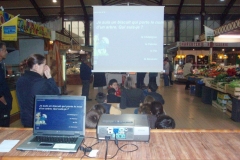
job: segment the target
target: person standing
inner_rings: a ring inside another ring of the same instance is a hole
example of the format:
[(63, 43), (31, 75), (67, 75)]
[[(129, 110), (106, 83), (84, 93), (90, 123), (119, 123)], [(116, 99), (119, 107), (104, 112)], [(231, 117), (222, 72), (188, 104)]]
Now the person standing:
[(89, 98), (89, 94), (90, 82), (92, 71), (91, 72), (91, 67), (86, 58), (85, 57), (82, 61), (82, 62), (80, 66), (80, 77), (82, 81), (82, 96), (86, 96), (86, 100), (89, 101), (93, 100)]
[[(193, 61), (192, 59), (188, 59), (186, 64), (184, 65), (183, 70), (183, 75), (185, 76), (191, 73), (193, 73), (193, 69), (192, 65)], [(186, 84), (185, 89), (185, 90), (189, 90), (190, 87), (190, 83), (192, 83), (188, 80), (188, 76), (187, 78)]]
[(51, 71), (48, 65), (46, 65), (46, 59), (43, 55), (39, 54), (33, 54), (28, 58), (27, 62), (27, 66), (30, 69), (25, 71), (23, 75), (17, 80), (16, 87), (16, 91), (18, 100), (20, 107), (20, 115), (21, 121), (24, 127), (28, 127), (32, 128), (33, 126), (34, 114), (34, 110), (35, 96), (38, 95), (59, 95), (59, 89), (51, 75)]
[(137, 72), (137, 78), (136, 76), (137, 82), (137, 88), (141, 88), (140, 89), (144, 86), (144, 80), (146, 73), (144, 72)]
[(157, 72), (150, 72), (149, 75), (149, 84), (152, 83), (156, 83), (156, 78), (158, 74)]
[(174, 74), (172, 74), (174, 71), (174, 67), (172, 61), (169, 60), (169, 77), (170, 85), (173, 85), (172, 76)]
[(163, 74), (164, 78), (164, 86), (169, 86), (169, 65), (167, 56), (164, 60), (164, 67), (165, 73)]
[(9, 127), (10, 123), (10, 112), (12, 108), (12, 96), (5, 77), (5, 72), (4, 68), (3, 59), (5, 59), (8, 53), (7, 50), (6, 45), (4, 42), (0, 42), (0, 127)]
[(97, 72), (93, 74), (94, 76), (93, 88), (94, 87), (98, 87), (98, 92), (102, 92), (103, 94), (103, 87), (106, 86), (106, 79), (105, 72)]

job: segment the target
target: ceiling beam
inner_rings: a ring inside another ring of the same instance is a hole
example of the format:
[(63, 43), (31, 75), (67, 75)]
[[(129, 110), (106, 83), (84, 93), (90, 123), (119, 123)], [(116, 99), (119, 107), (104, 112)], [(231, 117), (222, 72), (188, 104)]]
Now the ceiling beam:
[(220, 25), (223, 25), (224, 24), (226, 20), (226, 16), (227, 16), (230, 10), (236, 1), (237, 0), (231, 0), (228, 5), (223, 12), (220, 19)]
[(62, 20), (62, 31), (60, 32), (64, 33), (64, 13), (65, 15), (64, 8), (64, 0), (60, 0), (60, 13), (59, 13)]
[(184, 0), (181, 0), (179, 5), (175, 20), (175, 42), (180, 41), (180, 17), (182, 6), (183, 6)]
[(89, 34), (90, 26), (89, 22), (90, 24), (88, 15), (84, 2), (84, 0), (80, 0), (80, 4), (81, 4), (84, 15), (84, 23), (85, 21), (84, 25), (85, 37), (85, 46), (89, 46)]
[(105, 4), (104, 0), (101, 0), (101, 4), (104, 5), (105, 5)]
[(201, 9), (200, 13), (201, 17), (201, 33), (204, 33), (204, 25), (203, 27), (204, 23), (204, 19), (206, 14), (205, 9), (205, 0), (201, 0)]
[(109, 0), (105, 2), (105, 5), (111, 5), (118, 4), (124, 1), (122, 0)]
[(155, 1), (151, 0), (146, 0), (148, 1), (155, 4), (159, 4), (159, 1), (153, 0)]
[(160, 0), (159, 5), (162, 6), (163, 2), (163, 0)]
[(31, 3), (34, 7), (38, 14), (40, 18), (42, 23), (44, 23), (46, 21), (46, 17), (45, 16), (37, 4), (35, 0), (30, 0)]

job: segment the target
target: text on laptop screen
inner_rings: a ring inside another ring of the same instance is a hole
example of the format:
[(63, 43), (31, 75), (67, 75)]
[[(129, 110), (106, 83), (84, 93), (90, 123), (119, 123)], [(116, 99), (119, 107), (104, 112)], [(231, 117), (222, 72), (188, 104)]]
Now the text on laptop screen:
[(36, 101), (35, 122), (35, 130), (52, 130), (73, 131), (77, 130), (82, 131), (84, 126), (83, 125), (84, 112), (84, 100), (62, 99), (37, 99)]

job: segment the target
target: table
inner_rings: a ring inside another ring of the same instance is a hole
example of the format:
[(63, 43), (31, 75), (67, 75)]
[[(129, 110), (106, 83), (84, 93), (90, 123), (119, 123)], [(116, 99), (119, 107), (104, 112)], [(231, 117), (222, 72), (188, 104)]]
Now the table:
[[(151, 130), (150, 139), (149, 143), (143, 142), (133, 142), (119, 141), (119, 146), (132, 143), (138, 146), (138, 150), (134, 152), (121, 152), (120, 150), (114, 159), (125, 160), (127, 159), (136, 160), (134, 159), (143, 160), (176, 159), (217, 159), (215, 160), (225, 159), (238, 160), (240, 156), (240, 130), (160, 130), (154, 129)], [(0, 128), (0, 143), (4, 140), (10, 139), (11, 140), (21, 140), (9, 153), (4, 153), (0, 152), (0, 160), (10, 160), (14, 159), (19, 160), (38, 160), (42, 159), (49, 160), (78, 160), (82, 157), (83, 153), (80, 149), (77, 153), (51, 152), (29, 151), (19, 151), (15, 149), (32, 134), (32, 129), (22, 128)], [(99, 149), (97, 159), (104, 159), (106, 146), (106, 141), (102, 141), (93, 147), (93, 149)], [(117, 149), (113, 141), (109, 141), (108, 146), (108, 159), (116, 153)], [(86, 137), (96, 137), (96, 133), (94, 129), (86, 129)], [(88, 147), (89, 146), (97, 142), (96, 139), (86, 138), (85, 143)], [(131, 150), (136, 147), (131, 146), (127, 146), (123, 148), (126, 150)], [(86, 156), (82, 159), (88, 159)]]

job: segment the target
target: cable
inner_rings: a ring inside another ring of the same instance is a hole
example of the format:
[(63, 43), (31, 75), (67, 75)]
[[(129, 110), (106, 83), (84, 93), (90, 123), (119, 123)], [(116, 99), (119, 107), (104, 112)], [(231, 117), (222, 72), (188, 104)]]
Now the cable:
[(87, 152), (91, 152), (92, 151), (92, 147), (99, 143), (99, 141), (90, 146), (88, 146), (85, 144), (84, 143), (86, 138), (92, 138), (97, 140), (97, 138), (95, 137), (85, 137), (82, 143), (82, 145), (86, 146), (85, 147), (81, 146), (78, 148), (84, 152), (83, 156), (79, 159), (81, 159), (86, 156), (87, 157), (91, 158), (93, 157), (89, 157), (88, 155), (86, 155)]
[[(134, 144), (125, 144), (120, 147), (118, 145), (118, 139), (116, 138), (116, 134), (114, 131), (115, 137), (115, 143), (118, 149), (116, 153), (110, 158), (108, 159), (113, 159), (117, 154), (119, 151), (120, 150), (123, 152), (133, 152), (138, 150), (138, 146)], [(122, 149), (125, 145), (126, 147), (128, 145), (132, 145), (136, 147), (137, 148), (129, 151), (126, 151)]]
[(106, 146), (105, 156), (105, 160), (107, 160), (107, 156), (108, 148), (108, 141), (110, 138), (110, 136), (105, 136)]

